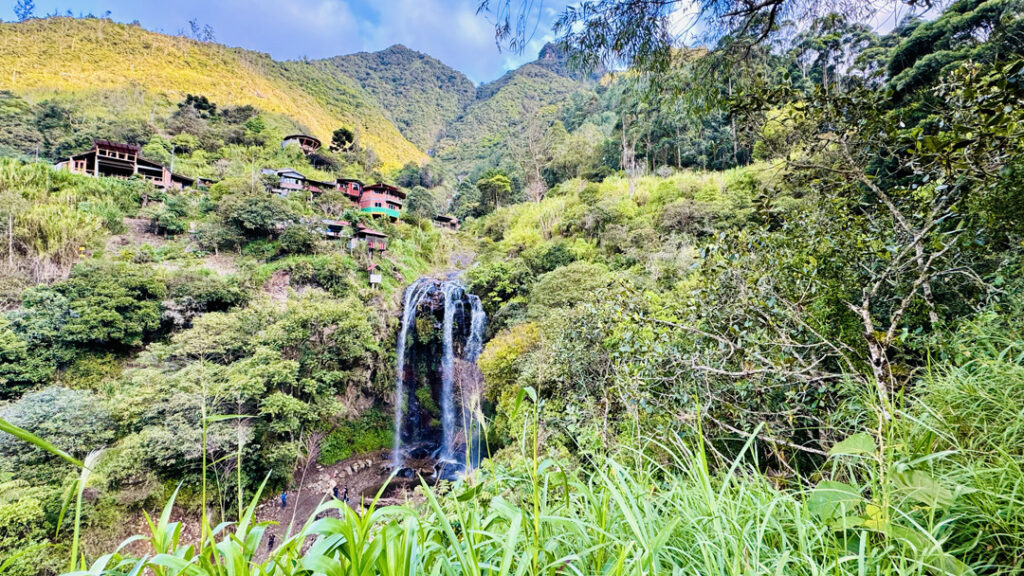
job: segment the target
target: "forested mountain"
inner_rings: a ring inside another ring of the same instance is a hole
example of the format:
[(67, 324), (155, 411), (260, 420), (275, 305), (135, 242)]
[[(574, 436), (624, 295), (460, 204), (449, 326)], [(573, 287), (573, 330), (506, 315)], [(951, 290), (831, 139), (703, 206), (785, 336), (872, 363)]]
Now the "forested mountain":
[(539, 146), (539, 142), (529, 142), (529, 138), (538, 138), (561, 115), (561, 108), (571, 94), (584, 88), (584, 84), (571, 78), (567, 64), (552, 47), (544, 47), (537, 60), (510, 71), (493, 82), (481, 85), (477, 90), (477, 99), (448, 127), (445, 136), (437, 146), (436, 156), (445, 161), (458, 173), (467, 174), (477, 167), (518, 166), (527, 154), (535, 154), (537, 150), (526, 151), (532, 146)]
[[(202, 95), (222, 106), (251, 106), (266, 113), (266, 120), (284, 131), (308, 132), (329, 144), (333, 130), (344, 126), (354, 130), (364, 145), (373, 149), (386, 166), (394, 167), (425, 158), (422, 152), (399, 132), (375, 98), (343, 74), (315, 74), (313, 65), (295, 62), (277, 62), (264, 54), (150, 32), (139, 27), (94, 19), (48, 18), (19, 23), (0, 23), (0, 73), (5, 91), (30, 103), (48, 100), (75, 113), (74, 124), (94, 123), (101, 126), (95, 136), (145, 142), (155, 120), (171, 113), (187, 94)], [(29, 141), (13, 144), (23, 152), (32, 153), (37, 145), (46, 156), (70, 151), (43, 135), (25, 134)]]
[(475, 98), (477, 90), (464, 75), (428, 55), (397, 45), (372, 53), (364, 52), (317, 61), (314, 65), (327, 68), (336, 67), (338, 73), (355, 80), (377, 100), (405, 137), (424, 150), (430, 150), (444, 133), (448, 125), (458, 117)]

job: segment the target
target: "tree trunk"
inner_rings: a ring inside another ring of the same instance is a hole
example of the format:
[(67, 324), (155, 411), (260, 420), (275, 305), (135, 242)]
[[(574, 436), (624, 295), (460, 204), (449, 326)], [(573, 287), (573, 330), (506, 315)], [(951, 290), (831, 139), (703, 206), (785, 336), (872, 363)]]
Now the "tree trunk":
[(867, 344), (870, 362), (877, 395), (879, 400), (882, 418), (885, 422), (891, 419), (890, 409), (891, 405), (889, 385), (890, 375), (889, 365), (884, 344), (878, 340), (870, 311), (870, 301), (866, 296), (862, 306), (848, 305), (860, 318), (865, 331), (863, 335)]
[(8, 261), (10, 269), (13, 270), (14, 264), (13, 239), (13, 211), (8, 214), (7, 233), (8, 231)]

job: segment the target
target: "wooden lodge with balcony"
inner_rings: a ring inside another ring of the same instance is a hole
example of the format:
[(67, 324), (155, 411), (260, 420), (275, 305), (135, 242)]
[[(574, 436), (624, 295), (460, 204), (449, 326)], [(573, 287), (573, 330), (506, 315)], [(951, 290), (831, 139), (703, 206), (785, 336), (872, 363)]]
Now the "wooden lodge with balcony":
[(374, 229), (357, 224), (355, 232), (349, 242), (349, 249), (354, 249), (361, 244), (365, 244), (368, 250), (373, 251), (386, 251), (387, 235)]
[(291, 168), (286, 168), (278, 170), (263, 169), (262, 174), (271, 180), (269, 187), (270, 191), (281, 196), (288, 196), (294, 193), (301, 193), (311, 200), (316, 196), (336, 188), (336, 184), (332, 182), (326, 182), (314, 180)]
[(344, 193), (349, 199), (358, 204), (360, 198), (363, 192), (363, 185), (361, 181), (355, 179), (339, 178), (336, 182), (336, 189)]
[(90, 150), (70, 156), (68, 160), (62, 161), (56, 164), (57, 169), (65, 169), (71, 172), (96, 177), (109, 177), (125, 179), (136, 177), (141, 178), (164, 190), (181, 189), (195, 185), (196, 180), (173, 172), (159, 163), (143, 158), (140, 153), (142, 149), (136, 145), (97, 140)]
[[(365, 186), (358, 179), (340, 178), (333, 182), (323, 182), (307, 178), (301, 173), (289, 167), (281, 170), (265, 169), (261, 171), (268, 180), (268, 191), (284, 196), (298, 193), (310, 200), (321, 194), (330, 191), (342, 192), (353, 204), (361, 212), (376, 216), (386, 216), (393, 222), (400, 217), (406, 194), (398, 188), (381, 183)], [(354, 225), (344, 220), (323, 219), (320, 231), (323, 236), (329, 239), (347, 239), (349, 250), (364, 244), (370, 251), (386, 251), (387, 235), (372, 228), (359, 224)]]
[(374, 215), (384, 215), (394, 221), (399, 218), (406, 195), (403, 191), (393, 186), (380, 183), (364, 187), (359, 200), (360, 211)]
[(381, 183), (365, 186), (359, 180), (344, 178), (340, 178), (333, 182), (327, 182), (310, 179), (294, 169), (286, 168), (281, 170), (263, 169), (263, 174), (271, 179), (269, 186), (271, 192), (284, 196), (294, 193), (303, 193), (310, 201), (316, 196), (331, 190), (343, 192), (355, 205), (362, 212), (376, 216), (383, 215), (394, 221), (399, 218), (406, 196), (405, 192), (396, 187)]

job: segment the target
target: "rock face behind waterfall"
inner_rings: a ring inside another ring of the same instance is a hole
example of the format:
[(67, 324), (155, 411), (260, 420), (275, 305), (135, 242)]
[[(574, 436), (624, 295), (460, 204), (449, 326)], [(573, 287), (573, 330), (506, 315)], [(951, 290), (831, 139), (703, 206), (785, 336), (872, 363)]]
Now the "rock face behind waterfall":
[(482, 380), (475, 363), (482, 349), (486, 318), (477, 296), (467, 293), (464, 286), (455, 278), (443, 280), (421, 278), (407, 288), (404, 296), (400, 330), (397, 339), (395, 393), (395, 440), (391, 466), (401, 470), (407, 459), (431, 458), (437, 462), (437, 477), (453, 477), (479, 462), (480, 452), (478, 437)]

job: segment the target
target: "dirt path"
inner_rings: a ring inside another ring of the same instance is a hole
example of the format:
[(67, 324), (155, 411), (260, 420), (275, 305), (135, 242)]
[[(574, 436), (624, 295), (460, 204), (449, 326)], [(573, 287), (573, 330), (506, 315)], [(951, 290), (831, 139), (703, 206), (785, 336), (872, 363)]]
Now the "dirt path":
[[(285, 533), (299, 531), (319, 505), (333, 497), (333, 487), (338, 486), (339, 496), (348, 488), (349, 506), (355, 511), (362, 512), (364, 502), (368, 505), (374, 494), (390, 474), (390, 450), (383, 450), (375, 452), (357, 455), (330, 466), (317, 466), (310, 470), (300, 492), (297, 485), (287, 491), (287, 506), (282, 508), (280, 502), (280, 492), (265, 493), (255, 512), (256, 522), (271, 522), (256, 554), (256, 561), (264, 561), (269, 554), (268, 541), (273, 534), (276, 548), (284, 541)], [(182, 523), (182, 544), (194, 544), (199, 538), (199, 519), (194, 512), (175, 507), (172, 513), (172, 520)], [(388, 490), (388, 497), (380, 499), (379, 506), (399, 504), (416, 499), (411, 487), (412, 481), (404, 481), (411, 489)], [(133, 534), (148, 534), (149, 530), (141, 514), (123, 527), (125, 532), (118, 537), (122, 540)], [(137, 543), (127, 549), (139, 555), (151, 552), (147, 546)], [(159, 516), (159, 510), (149, 512), (152, 518)]]
[[(333, 490), (336, 485), (340, 499), (348, 489), (348, 504), (354, 511), (361, 512), (367, 507), (391, 472), (389, 450), (382, 450), (373, 453), (357, 455), (328, 467), (318, 466), (311, 470), (304, 482), (300, 493), (297, 486), (286, 493), (287, 505), (281, 508), (280, 493), (267, 495), (254, 513), (258, 522), (274, 522), (267, 530), (256, 556), (257, 560), (263, 561), (270, 553), (269, 541), (273, 534), (275, 547), (281, 543), (287, 533), (296, 533), (313, 514), (320, 504), (333, 498)], [(406, 503), (417, 499), (413, 489), (415, 481), (400, 478), (391, 484), (397, 488), (385, 490), (385, 495), (378, 502), (378, 507)], [(425, 474), (431, 471), (428, 464), (419, 472)], [(306, 545), (313, 543), (311, 538)]]

